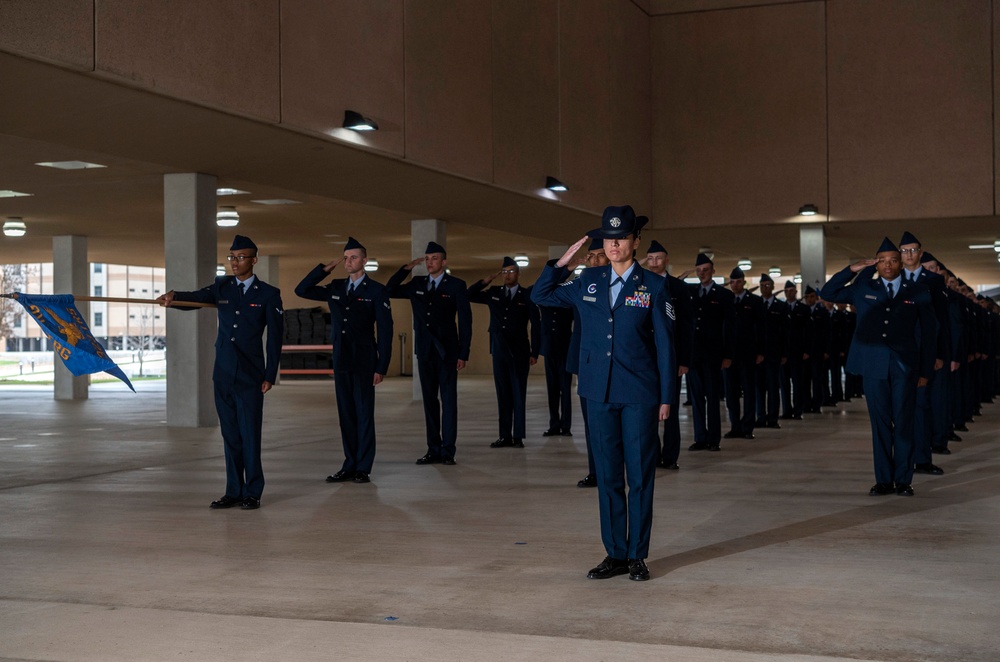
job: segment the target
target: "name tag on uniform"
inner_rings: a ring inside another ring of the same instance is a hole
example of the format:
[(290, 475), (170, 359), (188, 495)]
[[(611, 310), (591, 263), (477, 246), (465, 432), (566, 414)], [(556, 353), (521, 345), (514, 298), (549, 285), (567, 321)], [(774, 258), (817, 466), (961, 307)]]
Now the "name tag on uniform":
[(649, 308), (651, 299), (651, 295), (647, 292), (637, 292), (630, 296), (626, 296), (624, 304), (625, 306), (645, 308)]
[(877, 300), (877, 296), (868, 294), (866, 294), (865, 297), (866, 299)]
[(494, 301), (500, 301), (500, 298), (498, 297), (492, 297), (490, 298)]
[(596, 302), (598, 298), (584, 295), (583, 297), (582, 297), (584, 301), (591, 302)]
[(332, 294), (330, 298), (334, 300), (340, 300), (340, 295)]
[(220, 299), (218, 303), (221, 304), (228, 304), (230, 300), (226, 299)]

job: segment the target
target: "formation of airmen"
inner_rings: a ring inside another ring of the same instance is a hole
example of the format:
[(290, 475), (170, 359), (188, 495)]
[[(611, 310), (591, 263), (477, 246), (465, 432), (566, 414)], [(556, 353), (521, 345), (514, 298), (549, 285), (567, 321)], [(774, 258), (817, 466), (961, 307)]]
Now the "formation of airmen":
[[(491, 448), (525, 448), (527, 379), (530, 368), (543, 356), (549, 417), (543, 436), (572, 436), (572, 378), (576, 374), (587, 443), (588, 473), (576, 485), (600, 491), (602, 538), (609, 556), (587, 575), (596, 580), (627, 573), (634, 581), (649, 578), (643, 562), (648, 548), (655, 468), (677, 471), (682, 441), (678, 414), (682, 379), (686, 380), (692, 423), (691, 451), (720, 452), (723, 440), (753, 440), (757, 433), (864, 396), (872, 419), (875, 484), (868, 494), (913, 495), (912, 473), (943, 475), (931, 456), (951, 454), (950, 446), (1000, 390), (1000, 310), (992, 300), (978, 295), (907, 232), (895, 246), (887, 237), (874, 255), (837, 273), (819, 291), (807, 285), (801, 300), (795, 282), (787, 281), (780, 299), (772, 277), (762, 273), (757, 287), (747, 287), (746, 273), (734, 267), (725, 287), (717, 283), (713, 256), (698, 254), (693, 271), (671, 276), (669, 253), (658, 240), (650, 240), (640, 261), (641, 230), (649, 221), (627, 206), (606, 208), (600, 227), (572, 245), (562, 259), (550, 260), (535, 286), (520, 283), (520, 267), (508, 256), (498, 271), (470, 285), (448, 273), (446, 248), (430, 241), (423, 257), (403, 266), (382, 286), (363, 270), (368, 256), (363, 244), (350, 237), (341, 258), (315, 267), (295, 289), (297, 296), (327, 302), (331, 312), (337, 401), (345, 462), (326, 481), (369, 483), (375, 455), (374, 390), (388, 371), (393, 333), (390, 299), (408, 299), (413, 310), (416, 360), (423, 398), (427, 448), (416, 464), (456, 465), (458, 406), (457, 376), (469, 359), (472, 331), (471, 303), (486, 305), (490, 313), (489, 334), (498, 412), (498, 435)], [(274, 382), (281, 320), (280, 293), (252, 276), (257, 247), (246, 237), (237, 236), (229, 257), (234, 273), (195, 293), (168, 293), (160, 298), (218, 303), (220, 320), (215, 373), (216, 402), (226, 446), (227, 489), (211, 508), (259, 508), (264, 477), (259, 463), (263, 395)], [(346, 277), (320, 285), (343, 262)], [(260, 341), (265, 328), (268, 337), (266, 370)], [(424, 263), (428, 275), (410, 278), (413, 267)], [(721, 402), (728, 412), (728, 430), (723, 434)], [(682, 280), (693, 273), (697, 284)]]

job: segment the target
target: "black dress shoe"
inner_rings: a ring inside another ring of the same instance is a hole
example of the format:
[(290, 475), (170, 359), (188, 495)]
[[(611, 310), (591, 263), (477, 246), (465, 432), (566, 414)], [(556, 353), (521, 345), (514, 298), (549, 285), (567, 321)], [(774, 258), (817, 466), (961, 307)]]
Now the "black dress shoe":
[(792, 420), (799, 420), (799, 421), (803, 420), (803, 418), (800, 414), (796, 414), (791, 417)]
[(932, 453), (944, 455), (950, 455), (952, 452), (946, 447), (932, 447)]
[(892, 483), (877, 483), (869, 490), (869, 496), (879, 496), (891, 494), (895, 491)]
[(587, 575), (588, 579), (606, 579), (614, 576), (629, 573), (629, 562), (623, 559), (615, 559), (608, 556), (597, 566), (589, 571)]
[(490, 448), (496, 448), (509, 447), (513, 446), (513, 440), (504, 438), (499, 438), (490, 444)]
[(955, 426), (954, 429), (955, 431), (968, 432), (969, 430), (965, 424), (961, 424), (963, 425)]
[(747, 440), (751, 440), (755, 439), (755, 435), (752, 433), (745, 433), (742, 438)]
[(766, 428), (773, 429), (781, 429), (781, 425), (776, 421), (774, 422), (768, 423), (766, 424)]
[(442, 456), (441, 463), (445, 465), (451, 466), (456, 464), (454, 457), (450, 456)]
[(672, 470), (678, 470), (679, 466), (675, 463), (668, 463), (661, 459), (657, 463), (658, 467), (667, 469)]
[(902, 484), (896, 486), (896, 494), (903, 496), (914, 496), (914, 491), (910, 484)]
[(700, 451), (709, 449), (709, 444), (702, 442), (695, 442), (688, 447), (688, 451)]
[(210, 504), (210, 509), (224, 509), (234, 507), (242, 503), (241, 499), (226, 495)]
[(914, 469), (915, 473), (934, 475), (943, 475), (944, 473), (943, 469), (929, 462), (927, 463), (920, 463), (916, 464)]
[(511, 447), (515, 448), (519, 448), (523, 449), (524, 448), (524, 444), (522, 439), (520, 438), (514, 438), (511, 442)]
[(327, 477), (325, 480), (329, 483), (348, 482), (355, 478), (355, 472), (342, 470), (334, 474)]
[(260, 508), (260, 499), (252, 497), (246, 497), (242, 502), (239, 507), (243, 510), (252, 510)]
[(428, 452), (428, 453), (416, 460), (415, 464), (422, 465), (433, 464), (441, 462), (441, 460), (439, 457), (435, 456)]
[(629, 559), (628, 563), (629, 579), (635, 581), (645, 581), (649, 579), (649, 571), (643, 559)]
[(365, 472), (359, 471), (354, 474), (353, 482), (358, 483), (370, 483), (370, 475)]
[(557, 436), (561, 436), (561, 431), (556, 428), (550, 428), (542, 433), (543, 437)]
[(577, 482), (577, 487), (582, 488), (592, 488), (597, 486), (596, 476), (593, 474), (589, 474), (584, 478)]
[(728, 439), (742, 438), (743, 434), (735, 430), (730, 430), (723, 435), (723, 438)]
[(571, 430), (567, 428), (568, 429), (562, 429), (560, 432), (561, 436), (573, 436)]
[(959, 442), (963, 439), (958, 435), (953, 432), (946, 436), (947, 441)]
[(711, 452), (717, 452), (721, 451), (721, 447), (717, 444), (715, 445), (709, 445), (707, 446), (707, 450)]

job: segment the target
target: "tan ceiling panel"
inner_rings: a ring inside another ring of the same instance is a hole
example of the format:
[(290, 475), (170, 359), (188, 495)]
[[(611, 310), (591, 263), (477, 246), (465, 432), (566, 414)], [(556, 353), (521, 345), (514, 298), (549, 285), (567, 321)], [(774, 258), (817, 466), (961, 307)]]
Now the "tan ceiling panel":
[(653, 18), (653, 191), (657, 222), (671, 226), (753, 224), (778, 222), (794, 216), (803, 203), (815, 203), (825, 210), (826, 174), (825, 132), (824, 15), (822, 3), (794, 4)]
[(404, 134), (404, 112), (403, 1), (399, 0), (383, 2), (358, 2), (354, 0), (283, 0), (281, 6), (281, 119), (284, 124), (330, 135), (345, 131), (342, 127), (345, 110), (349, 109), (375, 120), (379, 126), (379, 131), (358, 136), (367, 146), (403, 156)]
[(610, 63), (611, 165), (611, 196), (618, 200), (604, 204), (631, 204), (641, 214), (653, 216), (653, 199), (651, 186), (652, 156), (652, 119), (650, 109), (651, 61), (650, 21), (632, 4), (612, 2), (610, 6)]
[(560, 4), (559, 35), (560, 56), (559, 89), (559, 145), (560, 168), (550, 173), (569, 187), (569, 191), (559, 195), (561, 199), (571, 204), (599, 211), (612, 202), (611, 153), (612, 131), (610, 66), (612, 42), (609, 27), (609, 3), (604, 0), (562, 0)]
[(483, 181), (493, 181), (493, 112), (492, 103), (491, 0), (409, 0), (406, 4), (405, 22), (406, 68), (406, 130), (405, 157), (416, 162)]
[(279, 29), (278, 4), (270, 0), (176, 0), (169, 2), (150, 0), (132, 0), (128, 2), (99, 2), (96, 9), (96, 70), (140, 87), (232, 112), (273, 122), (280, 121), (279, 95)]
[(494, 183), (519, 191), (535, 191), (543, 189), (546, 176), (552, 174), (559, 166), (559, 71), (558, 58), (559, 0), (495, 0), (493, 6), (493, 96), (494, 118)]
[(725, 10), (729, 9), (781, 4), (807, 2), (816, 0), (640, 0), (632, 0), (643, 7), (648, 14), (653, 16), (660, 15)]
[(853, 219), (991, 215), (993, 211), (993, 144), (990, 0), (941, 0), (917, 2), (906, 0), (841, 0), (829, 4), (830, 211), (834, 218)]
[(52, 62), (57, 62), (77, 69), (92, 70), (94, 63), (94, 0), (24, 0), (0, 2), (0, 42), (3, 50), (28, 55)]

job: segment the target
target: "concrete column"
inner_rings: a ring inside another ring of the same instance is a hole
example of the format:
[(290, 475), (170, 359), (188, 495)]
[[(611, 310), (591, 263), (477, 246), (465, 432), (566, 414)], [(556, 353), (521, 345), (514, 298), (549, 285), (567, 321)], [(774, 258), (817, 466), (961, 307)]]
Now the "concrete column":
[(549, 245), (548, 250), (548, 256), (549, 260), (554, 259), (558, 259), (562, 257), (565, 253), (569, 246), (570, 245), (564, 244), (558, 244), (554, 245)]
[[(216, 264), (217, 227), (215, 221), (217, 180), (215, 176), (194, 173), (164, 175), (164, 233), (166, 290), (190, 291), (199, 289), (213, 282)], [(216, 424), (212, 378), (218, 315), (213, 307), (194, 311), (166, 310), (167, 366), (167, 424), (176, 427), (208, 427)]]
[[(447, 248), (446, 238), (447, 234), (446, 222), (435, 219), (411, 220), (411, 253), (412, 259), (424, 256), (428, 242), (434, 241)], [(422, 393), (415, 351), (415, 337), (411, 329), (410, 340), (410, 346), (413, 353), (413, 361), (412, 400), (422, 400)], [(412, 276), (427, 275), (426, 267), (422, 264), (414, 267), (412, 271)], [(414, 319), (414, 325), (421, 322)]]
[[(87, 258), (87, 238), (80, 236), (55, 236), (53, 240), (53, 292), (59, 294), (66, 293), (83, 296), (89, 296), (89, 274)], [(65, 366), (57, 355), (54, 359), (54, 400), (82, 400), (88, 398), (89, 384), (89, 375), (75, 376)], [(89, 319), (89, 304), (85, 302), (77, 302), (76, 306), (84, 319)]]
[(825, 282), (826, 276), (826, 259), (824, 227), (820, 224), (806, 224), (800, 226), (800, 266), (802, 278), (802, 283), (799, 289), (800, 297), (804, 296), (805, 286), (810, 285), (818, 291)]
[[(279, 286), (279, 260), (278, 256), (259, 255), (254, 270), (255, 275), (264, 282), (277, 287)], [(268, 335), (266, 328), (261, 341), (266, 345)], [(280, 373), (276, 378), (276, 383), (280, 383)]]

